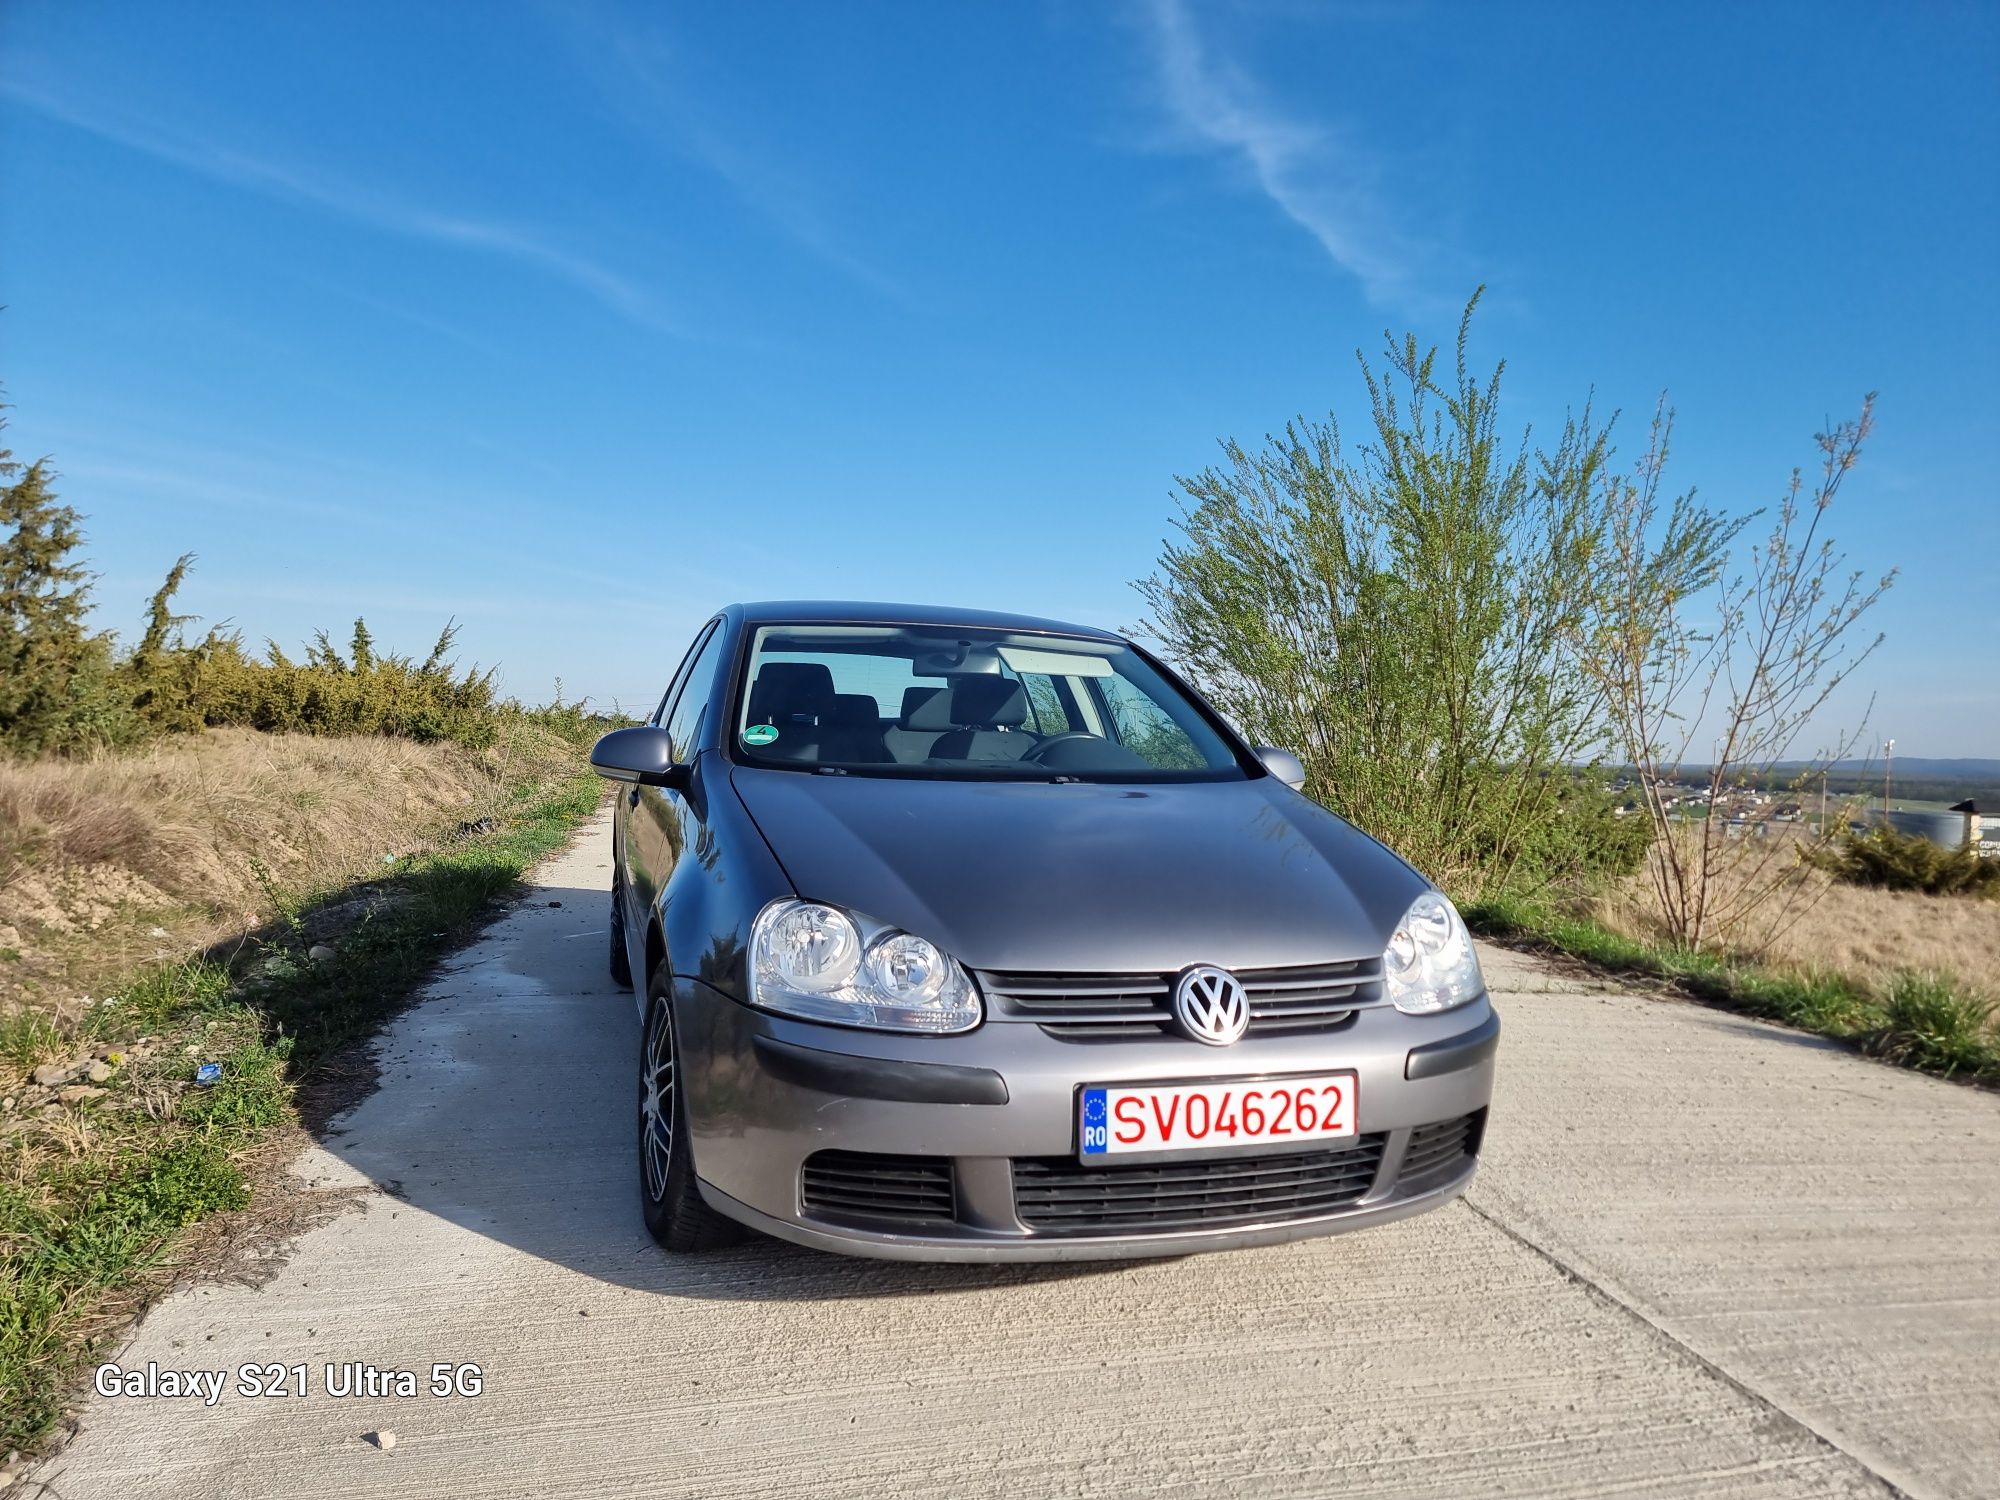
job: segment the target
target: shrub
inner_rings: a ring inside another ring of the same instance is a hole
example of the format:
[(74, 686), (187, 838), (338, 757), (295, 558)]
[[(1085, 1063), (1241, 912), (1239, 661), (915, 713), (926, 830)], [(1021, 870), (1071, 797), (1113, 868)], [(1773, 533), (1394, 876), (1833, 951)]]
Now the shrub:
[(1862, 832), (1845, 830), (1807, 859), (1842, 880), (1857, 885), (1942, 896), (1964, 894), (2000, 899), (2000, 862), (1985, 859), (1971, 849), (1947, 849), (1919, 835), (1905, 834), (1887, 825), (1878, 825)]
[[(1732, 821), (1714, 815), (1690, 819), (1665, 788), (1692, 778), (1713, 810), (1752, 784), (1771, 784), (1840, 684), (1870, 656), (1883, 637), (1864, 638), (1853, 630), (1895, 580), (1893, 569), (1870, 585), (1846, 561), (1824, 529), (1828, 513), (1873, 429), (1873, 395), (1857, 416), (1816, 435), (1818, 478), (1796, 467), (1770, 519), (1770, 527), (1740, 569), (1729, 549), (1755, 515), (1734, 517), (1696, 502), (1694, 491), (1663, 499), (1673, 413), (1662, 400), (1647, 449), (1630, 478), (1613, 477), (1607, 487), (1611, 518), (1596, 567), (1601, 593), (1578, 643), (1584, 672), (1602, 694), (1616, 743), (1632, 769), (1655, 840), (1648, 872), (1662, 923), (1673, 942), (1688, 947), (1740, 945), (1754, 926), (1768, 926), (1801, 893), (1784, 840), (1732, 838)], [(1794, 793), (1841, 759), (1860, 733), (1857, 726), (1791, 768)], [(1705, 767), (1689, 764), (1692, 752), (1708, 757)]]
[(491, 671), (457, 670), (449, 659), (457, 628), (448, 623), (426, 659), (377, 653), (364, 621), (357, 620), (346, 655), (321, 631), (301, 663), (292, 661), (273, 643), (261, 659), (248, 654), (239, 635), (214, 632), (191, 644), (176, 639), (153, 651), (137, 653), (125, 664), (135, 699), (151, 729), (168, 732), (237, 725), (272, 732), (401, 736), (420, 741), (450, 740), (478, 749), (492, 744), (498, 733), (498, 711)]
[(1466, 358), (1470, 305), (1449, 366), (1411, 337), (1390, 344), (1382, 367), (1360, 360), (1369, 403), (1367, 445), (1347, 448), (1335, 420), (1295, 422), (1254, 450), (1226, 441), (1223, 464), (1182, 480), (1181, 539), (1165, 546), (1154, 576), (1141, 582), (1152, 634), (1199, 688), (1254, 739), (1294, 749), (1307, 771), (1307, 791), (1467, 897), (1573, 872), (1580, 846), (1616, 865), (1629, 859), (1605, 806), (1589, 812), (1569, 768), (1592, 760), (1603, 738), (1596, 689), (1583, 677), (1573, 645), (1596, 599), (1595, 563), (1608, 524), (1600, 491), (1609, 438), (1585, 408), (1546, 450), (1500, 424), (1500, 371), (1476, 375)]

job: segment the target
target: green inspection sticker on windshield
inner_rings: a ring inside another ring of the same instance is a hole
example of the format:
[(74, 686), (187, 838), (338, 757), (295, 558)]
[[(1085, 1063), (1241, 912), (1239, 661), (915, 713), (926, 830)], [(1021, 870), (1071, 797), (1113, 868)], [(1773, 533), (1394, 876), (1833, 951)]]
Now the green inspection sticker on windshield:
[(776, 726), (765, 724), (748, 726), (743, 731), (741, 737), (745, 743), (755, 746), (764, 746), (776, 741), (780, 735)]

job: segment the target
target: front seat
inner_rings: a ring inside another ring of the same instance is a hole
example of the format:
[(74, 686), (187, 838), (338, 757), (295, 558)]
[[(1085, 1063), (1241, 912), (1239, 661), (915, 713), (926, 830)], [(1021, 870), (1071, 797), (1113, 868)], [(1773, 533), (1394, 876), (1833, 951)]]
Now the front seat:
[(820, 753), (822, 760), (851, 764), (878, 764), (888, 762), (891, 757), (885, 745), (878, 701), (870, 694), (836, 694), (831, 710), (821, 724)]
[(830, 669), (822, 663), (766, 662), (761, 666), (751, 688), (747, 720), (748, 724), (768, 724), (779, 730), (779, 739), (759, 749), (764, 755), (788, 759), (810, 759), (817, 756), (824, 726), (831, 719), (836, 697)]
[(944, 730), (929, 751), (932, 759), (987, 761), (1018, 760), (1038, 743), (1037, 737), (1020, 729), (1027, 721), (1029, 707), (1025, 689), (1019, 681), (993, 674), (956, 678), (947, 689), (920, 705), (910, 717), (911, 730)]
[(904, 688), (900, 715), (894, 724), (883, 732), (884, 743), (892, 761), (905, 764), (916, 764), (929, 757), (936, 742), (941, 736), (941, 730), (920, 730), (913, 725), (913, 716), (926, 703), (945, 696), (946, 687), (918, 685)]

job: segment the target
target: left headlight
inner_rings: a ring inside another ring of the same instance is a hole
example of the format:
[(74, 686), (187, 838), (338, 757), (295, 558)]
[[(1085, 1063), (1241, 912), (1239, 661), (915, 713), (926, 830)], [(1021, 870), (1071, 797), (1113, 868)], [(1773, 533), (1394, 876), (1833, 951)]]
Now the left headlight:
[(877, 1029), (934, 1034), (961, 1032), (977, 1026), (984, 1015), (977, 988), (961, 965), (924, 938), (860, 918), (828, 904), (785, 898), (766, 905), (753, 924), (751, 947), (751, 1000), (755, 1006), (801, 1019)]
[(1384, 957), (1385, 991), (1396, 1007), (1407, 1014), (1442, 1012), (1468, 1003), (1484, 992), (1483, 977), (1467, 928), (1449, 900), (1434, 890), (1419, 896), (1393, 933)]

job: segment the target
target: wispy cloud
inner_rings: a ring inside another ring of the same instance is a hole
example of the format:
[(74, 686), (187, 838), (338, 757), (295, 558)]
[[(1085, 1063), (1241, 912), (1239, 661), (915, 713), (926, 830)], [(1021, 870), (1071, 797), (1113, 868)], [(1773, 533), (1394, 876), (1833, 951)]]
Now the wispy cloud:
[(1149, 12), (1162, 104), (1184, 133), (1201, 148), (1234, 157), (1260, 192), (1316, 240), (1334, 262), (1359, 280), (1370, 300), (1378, 304), (1407, 303), (1416, 293), (1416, 271), (1426, 251), (1394, 225), (1378, 191), (1379, 164), (1363, 150), (1339, 139), (1331, 126), (1291, 117), (1269, 101), (1255, 78), (1204, 43), (1183, 0), (1154, 0)]
[(720, 124), (715, 107), (701, 98), (669, 38), (651, 22), (637, 22), (620, 10), (571, 3), (544, 7), (548, 20), (567, 43), (576, 64), (610, 112), (639, 137), (710, 172), (744, 204), (809, 253), (847, 277), (888, 298), (902, 300), (905, 292), (899, 282), (862, 258), (826, 220), (810, 188), (793, 170), (746, 146)]
[(648, 291), (590, 258), (560, 246), (531, 229), (496, 221), (444, 213), (347, 181), (323, 170), (310, 169), (183, 132), (158, 121), (111, 109), (83, 107), (15, 79), (0, 80), (0, 97), (42, 116), (218, 182), (270, 198), (303, 206), (389, 234), (507, 259), (566, 282), (627, 319), (662, 332), (681, 332)]
[(391, 300), (319, 277), (297, 272), (300, 283), (436, 337), (445, 339), (492, 360), (503, 361), (519, 357), (520, 350), (510, 351), (500, 343), (479, 337), (455, 324)]

